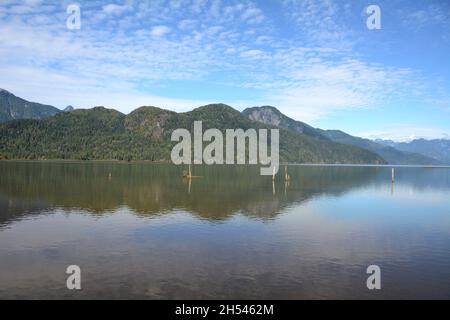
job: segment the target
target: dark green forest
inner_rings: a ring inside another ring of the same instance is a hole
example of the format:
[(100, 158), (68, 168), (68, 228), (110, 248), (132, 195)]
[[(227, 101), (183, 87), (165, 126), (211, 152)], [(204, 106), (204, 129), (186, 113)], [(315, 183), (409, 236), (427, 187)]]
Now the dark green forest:
[[(204, 130), (210, 128), (227, 129), (272, 128), (276, 127), (250, 120), (238, 111), (226, 105), (216, 104), (201, 107), (185, 113), (178, 113), (154, 107), (140, 107), (127, 116), (115, 110), (99, 107), (88, 109), (80, 109), (69, 112), (59, 113), (45, 119), (37, 120), (25, 119), (9, 121), (0, 125), (0, 159), (63, 159), (86, 160), (119, 160), (123, 161), (146, 160), (158, 162), (170, 161), (170, 152), (175, 143), (170, 141), (172, 131), (178, 128), (184, 128), (192, 131), (194, 121), (202, 121)], [(342, 144), (286, 129), (280, 129), (280, 160), (285, 162), (308, 163), (385, 163), (384, 159), (369, 151), (357, 147)]]

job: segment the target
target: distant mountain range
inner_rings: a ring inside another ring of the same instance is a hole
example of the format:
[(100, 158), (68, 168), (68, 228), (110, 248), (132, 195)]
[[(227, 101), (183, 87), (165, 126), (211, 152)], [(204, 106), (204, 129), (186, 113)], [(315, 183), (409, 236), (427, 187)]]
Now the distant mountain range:
[(450, 164), (450, 140), (446, 139), (434, 139), (430, 140), (420, 139), (416, 139), (409, 142), (396, 142), (389, 140), (381, 140), (379, 139), (375, 141), (380, 144), (386, 145), (405, 152), (412, 152), (419, 153), (424, 155), (438, 160), (443, 163)]
[(127, 115), (114, 110), (101, 107), (74, 110), (70, 105), (63, 110), (50, 106), (26, 101), (0, 88), (0, 123), (0, 144), (0, 158), (15, 159), (107, 159), (169, 161), (171, 148), (175, 144), (170, 141), (170, 133), (177, 128), (192, 130), (194, 120), (202, 120), (204, 129), (213, 128), (224, 130), (230, 128), (280, 128), (280, 156), (282, 161), (302, 163), (346, 163), (435, 165), (449, 162), (449, 140), (441, 140), (441, 146), (448, 146), (440, 152), (437, 147), (426, 149), (428, 155), (404, 145), (398, 146), (388, 141), (374, 141), (352, 136), (338, 130), (322, 130), (288, 117), (274, 107), (268, 106), (247, 108), (242, 113), (224, 104), (213, 104), (197, 108), (189, 112), (179, 113), (154, 107), (141, 107)]
[(333, 141), (356, 146), (369, 150), (381, 156), (389, 163), (399, 165), (403, 164), (416, 165), (442, 165), (443, 163), (438, 160), (416, 152), (402, 151), (396, 148), (378, 143), (371, 140), (353, 136), (339, 130), (320, 130), (325, 136), (329, 137)]
[[(277, 109), (271, 106), (264, 106), (245, 109), (242, 113), (250, 118), (250, 119), (292, 130), (320, 139), (328, 139), (343, 144), (356, 146), (368, 150), (377, 154), (384, 158), (388, 163), (393, 164), (426, 165), (437, 165), (445, 163), (450, 163), (450, 161), (445, 161), (421, 154), (413, 149), (407, 150), (402, 150), (388, 144), (379, 143), (371, 140), (353, 136), (339, 130), (324, 130), (312, 127), (302, 122), (290, 118), (283, 114)], [(450, 154), (447, 148), (447, 155)]]

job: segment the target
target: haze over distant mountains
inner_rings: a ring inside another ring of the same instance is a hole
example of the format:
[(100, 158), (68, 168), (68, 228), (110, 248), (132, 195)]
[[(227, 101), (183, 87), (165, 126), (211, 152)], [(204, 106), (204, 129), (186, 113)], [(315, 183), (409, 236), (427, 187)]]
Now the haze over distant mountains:
[(434, 139), (430, 140), (420, 139), (416, 139), (409, 142), (396, 142), (389, 140), (383, 140), (379, 139), (375, 141), (378, 142), (377, 143), (393, 147), (396, 149), (407, 152), (412, 152), (419, 153), (438, 160), (449, 165), (450, 161), (450, 140), (446, 139)]
[(397, 143), (390, 141), (374, 141), (353, 136), (339, 130), (322, 130), (288, 117), (274, 107), (266, 106), (245, 109), (242, 113), (226, 105), (218, 104), (201, 107), (185, 113), (179, 113), (154, 107), (140, 107), (127, 116), (115, 110), (101, 107), (75, 110), (71, 105), (62, 110), (52, 106), (26, 101), (5, 90), (0, 89), (0, 158), (19, 159), (104, 159), (164, 161), (170, 159), (171, 142), (170, 137), (171, 131), (177, 128), (191, 129), (194, 120), (202, 120), (205, 128), (217, 128), (223, 130), (230, 128), (280, 128), (280, 155), (283, 161), (303, 163), (382, 163), (397, 164), (426, 165), (450, 164), (450, 140), (421, 140), (415, 143)]
[(402, 164), (417, 165), (442, 165), (443, 163), (437, 159), (412, 151), (400, 150), (394, 147), (380, 144), (371, 140), (353, 136), (339, 130), (319, 130), (327, 137), (336, 142), (358, 146), (376, 153), (383, 157), (388, 163), (400, 165)]
[[(242, 113), (253, 120), (293, 130), (322, 139), (329, 139), (335, 142), (355, 146), (369, 150), (381, 156), (390, 164), (429, 165), (450, 164), (450, 140), (435, 140), (429, 142), (434, 146), (431, 152), (431, 148), (424, 147), (430, 144), (425, 140), (421, 139), (420, 143), (398, 144), (394, 142), (388, 143), (380, 143), (371, 140), (353, 136), (339, 130), (324, 130), (312, 127), (307, 124), (288, 117), (272, 106), (264, 106), (245, 109)], [(437, 141), (440, 143), (433, 143), (433, 141)], [(416, 145), (423, 146), (420, 148)]]

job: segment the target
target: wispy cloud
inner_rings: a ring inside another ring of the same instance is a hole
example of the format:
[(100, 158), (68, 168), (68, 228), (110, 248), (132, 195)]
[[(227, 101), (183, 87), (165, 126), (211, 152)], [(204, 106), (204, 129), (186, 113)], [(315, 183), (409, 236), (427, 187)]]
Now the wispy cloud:
[(130, 5), (124, 4), (126, 5), (119, 5), (112, 3), (110, 4), (105, 5), (102, 7), (103, 11), (107, 14), (114, 15), (119, 15), (129, 10), (132, 10), (132, 6)]
[(164, 35), (170, 32), (170, 28), (166, 26), (162, 25), (158, 26), (156, 26), (152, 28), (151, 33), (154, 36), (159, 37)]
[[(347, 1), (317, 0), (285, 0), (268, 4), (262, 1), (215, 0), (89, 1), (79, 1), (82, 9), (82, 30), (68, 30), (65, 23), (67, 18), (66, 7), (70, 1), (59, 3), (35, 0), (5, 0), (0, 3), (0, 86), (27, 98), (62, 107), (69, 104), (81, 107), (108, 105), (127, 112), (140, 105), (159, 105), (180, 110), (213, 101), (203, 98), (201, 90), (188, 90), (193, 83), (217, 88), (217, 92), (226, 91), (230, 93), (224, 101), (238, 108), (260, 104), (273, 104), (289, 115), (304, 121), (313, 121), (334, 115), (341, 110), (362, 110), (375, 108), (390, 101), (412, 98), (445, 108), (449, 97), (447, 77), (440, 81), (419, 69), (375, 55), (367, 55), (364, 49), (367, 44), (385, 44), (378, 38), (389, 32), (368, 35), (363, 15), (365, 2), (359, 3), (356, 9)], [(424, 24), (434, 21), (448, 27), (447, 15), (442, 8), (433, 4), (436, 14), (426, 8), (417, 7), (399, 16), (406, 19), (414, 19)], [(157, 92), (163, 86), (171, 88), (163, 94)]]
[(427, 3), (425, 7), (420, 7), (418, 8), (414, 6), (404, 8), (399, 10), (399, 15), (401, 15), (403, 24), (409, 27), (419, 28), (423, 28), (432, 25), (438, 25), (441, 27), (448, 29), (450, 21), (450, 4), (446, 2), (431, 2)]
[[(98, 8), (82, 2), (82, 28), (78, 33), (65, 29), (65, 6), (27, 6), (19, 11), (15, 1), (10, 1), (1, 5), (0, 9), (6, 16), (0, 28), (0, 40), (2, 44), (0, 51), (2, 58), (4, 71), (0, 76), (0, 83), (13, 91), (22, 92), (26, 86), (30, 91), (35, 86), (44, 91), (43, 82), (34, 79), (58, 78), (66, 79), (57, 85), (59, 92), (64, 92), (68, 103), (76, 104), (80, 97), (68, 94), (74, 90), (63, 86), (87, 83), (93, 87), (115, 88), (121, 86), (134, 89), (128, 92), (138, 92), (139, 84), (165, 80), (194, 80), (207, 76), (209, 72), (217, 70), (235, 70), (241, 67), (238, 61), (224, 61), (222, 52), (238, 47), (240, 43), (248, 41), (239, 31), (239, 24), (254, 24), (265, 20), (262, 12), (251, 2), (244, 4), (223, 4), (219, 1), (208, 2), (196, 1), (169, 1), (135, 2), (129, 1), (124, 4), (109, 3)], [(233, 52), (236, 59), (244, 51), (251, 55), (251, 50), (240, 49)], [(186, 32), (171, 33), (173, 27), (177, 28), (177, 24), (181, 29), (192, 28)], [(48, 85), (54, 96), (55, 85), (44, 81)], [(23, 78), (24, 73), (33, 74), (33, 78)], [(174, 104), (178, 103), (179, 99), (174, 99)], [(183, 16), (189, 19), (178, 20)], [(105, 17), (112, 14), (113, 18)]]

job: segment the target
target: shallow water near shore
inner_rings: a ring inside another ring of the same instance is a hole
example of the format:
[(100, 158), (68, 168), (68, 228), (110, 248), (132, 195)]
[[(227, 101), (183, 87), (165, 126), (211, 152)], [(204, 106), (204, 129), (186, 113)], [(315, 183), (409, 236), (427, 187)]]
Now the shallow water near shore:
[[(9, 162), (0, 162), (0, 298), (65, 299), (312, 299), (357, 299), (450, 298), (450, 168), (396, 168), (396, 184), (391, 184), (391, 169), (387, 167), (347, 167), (289, 166), (290, 182), (283, 181), (283, 166), (274, 184), (271, 177), (260, 176), (258, 166), (194, 166), (194, 174), (202, 177), (190, 180), (182, 179), (183, 167), (145, 163), (84, 162)], [(71, 291), (66, 288), (66, 268), (70, 265), (79, 265), (82, 273), (82, 291)], [(381, 290), (368, 290), (366, 286), (366, 267), (377, 264), (381, 269)]]

